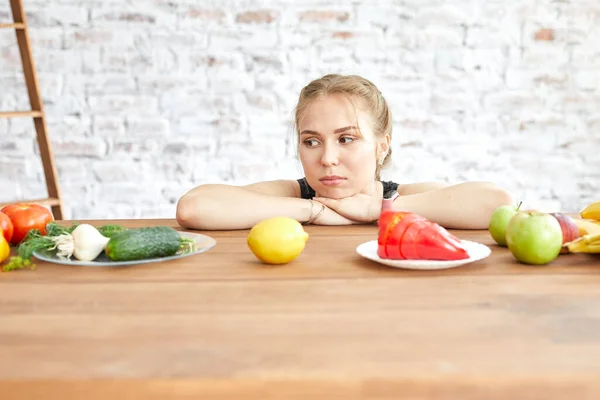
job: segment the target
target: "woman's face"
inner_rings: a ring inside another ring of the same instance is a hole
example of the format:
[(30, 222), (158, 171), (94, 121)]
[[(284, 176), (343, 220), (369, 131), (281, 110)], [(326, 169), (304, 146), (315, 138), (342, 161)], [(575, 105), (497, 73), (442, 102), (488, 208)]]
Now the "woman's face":
[(377, 163), (377, 149), (387, 150), (386, 138), (377, 139), (372, 131), (373, 123), (370, 115), (360, 107), (361, 103), (356, 100), (356, 111), (346, 96), (340, 95), (320, 96), (310, 103), (298, 124), (299, 136), (299, 154), (307, 181), (319, 196), (337, 199), (348, 197), (360, 192), (371, 193), (374, 189), (374, 180)]

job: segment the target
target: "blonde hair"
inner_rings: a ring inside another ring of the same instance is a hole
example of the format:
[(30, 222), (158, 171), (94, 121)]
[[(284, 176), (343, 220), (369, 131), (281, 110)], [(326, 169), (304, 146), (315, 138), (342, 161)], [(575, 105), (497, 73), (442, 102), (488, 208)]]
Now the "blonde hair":
[[(391, 140), (392, 132), (392, 114), (386, 101), (379, 89), (370, 81), (357, 75), (349, 75), (329, 74), (311, 82), (301, 90), (295, 112), (295, 126), (296, 134), (299, 135), (299, 129), (300, 121), (303, 116), (306, 109), (313, 100), (321, 96), (332, 94), (341, 94), (347, 96), (355, 109), (353, 99), (358, 99), (366, 109), (371, 113), (374, 122), (373, 131), (376, 137), (384, 137), (387, 133)], [(381, 165), (377, 162), (376, 175), (375, 179), (380, 180), (380, 170), (390, 164), (392, 149), (390, 147)]]

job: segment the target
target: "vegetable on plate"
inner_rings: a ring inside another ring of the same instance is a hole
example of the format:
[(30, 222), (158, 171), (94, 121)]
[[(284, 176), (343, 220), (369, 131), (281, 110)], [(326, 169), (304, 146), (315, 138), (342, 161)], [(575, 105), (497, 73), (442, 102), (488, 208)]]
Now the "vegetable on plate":
[(172, 228), (164, 226), (157, 226), (155, 227), (147, 227), (134, 229), (130, 229), (113, 236), (107, 243), (105, 251), (107, 257), (114, 261), (127, 261), (172, 256), (179, 252), (190, 252), (195, 250), (195, 241), (191, 239), (182, 238), (178, 232)]
[(39, 251), (50, 252), (60, 259), (65, 260), (93, 261), (103, 253), (110, 259), (114, 261), (121, 261), (140, 260), (189, 253), (196, 250), (196, 244), (194, 240), (181, 237), (178, 231), (170, 227), (162, 226), (132, 229), (127, 229), (118, 225), (104, 225), (97, 228), (89, 224), (75, 224), (68, 227), (62, 226), (55, 222), (49, 222), (45, 228), (46, 236), (36, 229), (31, 230), (17, 247), (17, 256), (11, 258), (8, 264), (3, 267), (3, 271), (8, 271), (32, 266), (31, 261), (34, 252)]
[(460, 260), (469, 258), (469, 254), (459, 239), (437, 223), (432, 222), (421, 216), (413, 213), (390, 210), (382, 211), (378, 224), (379, 229), (378, 238), (378, 248), (377, 253), (379, 257), (387, 259), (422, 260)]

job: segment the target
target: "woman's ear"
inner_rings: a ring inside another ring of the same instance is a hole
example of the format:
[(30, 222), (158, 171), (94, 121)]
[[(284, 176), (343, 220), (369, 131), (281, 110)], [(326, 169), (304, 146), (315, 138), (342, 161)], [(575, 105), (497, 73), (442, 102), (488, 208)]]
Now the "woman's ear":
[(377, 155), (379, 160), (384, 160), (387, 155), (389, 151), (390, 145), (390, 137), (389, 135), (385, 135), (385, 136), (378, 139), (377, 148)]

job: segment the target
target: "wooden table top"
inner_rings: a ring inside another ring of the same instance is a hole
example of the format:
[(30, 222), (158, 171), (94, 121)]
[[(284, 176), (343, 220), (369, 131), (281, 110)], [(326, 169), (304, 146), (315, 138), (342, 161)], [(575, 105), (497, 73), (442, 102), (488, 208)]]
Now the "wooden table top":
[[(489, 258), (453, 269), (437, 271), (412, 271), (383, 266), (356, 254), (358, 244), (377, 238), (376, 226), (327, 227), (307, 226), (310, 237), (303, 253), (292, 263), (278, 267), (260, 264), (245, 244), (248, 231), (198, 232), (214, 237), (218, 244), (206, 253), (167, 262), (119, 268), (91, 268), (36, 262), (37, 269), (0, 273), (0, 397), (4, 399), (110, 399), (206, 398), (229, 399), (346, 399), (472, 399), (518, 399), (600, 398), (600, 256), (563, 254), (548, 266), (520, 265), (505, 248), (495, 246), (487, 231), (453, 231), (458, 237), (490, 245), (493, 254)], [(89, 222), (95, 225), (115, 223), (130, 227), (166, 225), (178, 228), (174, 220), (106, 220)]]

